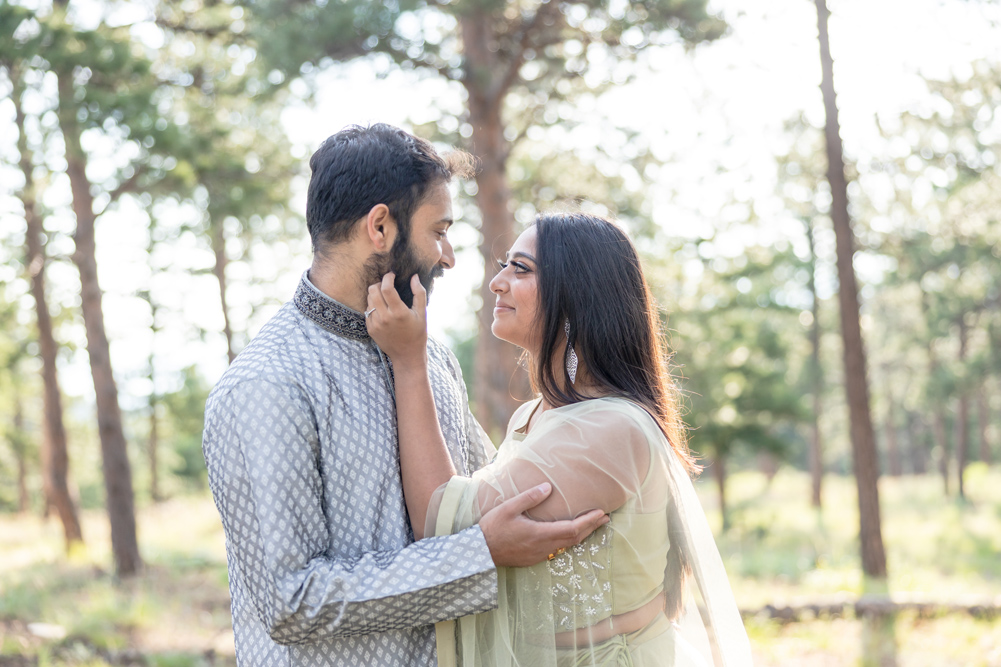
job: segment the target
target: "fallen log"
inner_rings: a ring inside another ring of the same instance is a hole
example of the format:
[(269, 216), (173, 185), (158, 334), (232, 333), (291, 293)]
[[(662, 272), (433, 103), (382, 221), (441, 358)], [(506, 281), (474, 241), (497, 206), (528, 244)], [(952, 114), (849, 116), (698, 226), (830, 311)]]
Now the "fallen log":
[(984, 599), (944, 602), (913, 596), (863, 596), (859, 598), (845, 597), (816, 602), (804, 602), (785, 604), (768, 604), (758, 609), (741, 609), (741, 615), (745, 618), (763, 618), (788, 623), (829, 618), (884, 616), (905, 612), (914, 613), (920, 618), (931, 618), (952, 614), (965, 614), (975, 618), (988, 620), (1001, 617), (1001, 597), (990, 600)]

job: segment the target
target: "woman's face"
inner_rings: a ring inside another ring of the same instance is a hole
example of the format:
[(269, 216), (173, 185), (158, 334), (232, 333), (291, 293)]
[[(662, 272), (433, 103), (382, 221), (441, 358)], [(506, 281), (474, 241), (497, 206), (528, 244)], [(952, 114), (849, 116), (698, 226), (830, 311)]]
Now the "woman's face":
[(541, 326), (538, 316), (538, 293), (536, 251), (536, 228), (532, 225), (521, 234), (508, 252), (503, 268), (491, 281), (489, 287), (496, 297), (492, 330), (495, 336), (525, 349), (534, 354), (539, 343), (538, 339)]

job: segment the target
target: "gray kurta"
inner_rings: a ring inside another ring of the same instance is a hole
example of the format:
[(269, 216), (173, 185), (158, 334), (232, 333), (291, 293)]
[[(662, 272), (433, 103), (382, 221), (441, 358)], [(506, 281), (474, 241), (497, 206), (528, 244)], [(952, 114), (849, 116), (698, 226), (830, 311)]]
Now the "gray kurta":
[[(241, 667), (287, 665), (426, 665), (434, 663), (433, 623), (496, 607), (496, 572), (482, 533), (477, 525), (453, 536), (414, 541), (402, 493), (395, 412), (389, 367), (367, 333), (363, 315), (340, 304), (318, 291), (304, 275), (293, 300), (283, 306), (230, 366), (207, 401), (203, 446), (211, 489), (225, 529), (237, 659)], [(494, 450), (470, 412), (457, 361), (446, 347), (431, 339), (427, 345), (431, 380), (440, 423), (457, 471), (465, 475), (484, 465)]]

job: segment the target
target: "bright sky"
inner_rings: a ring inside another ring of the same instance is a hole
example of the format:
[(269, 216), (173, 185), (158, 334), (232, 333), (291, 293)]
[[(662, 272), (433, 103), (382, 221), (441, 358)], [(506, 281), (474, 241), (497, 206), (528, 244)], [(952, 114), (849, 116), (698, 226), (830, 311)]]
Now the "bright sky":
[[(784, 223), (774, 201), (774, 153), (783, 151), (782, 124), (801, 111), (817, 126), (823, 122), (815, 5), (805, 0), (776, 0), (754, 3), (725, 0), (717, 3), (733, 28), (731, 36), (687, 55), (679, 46), (644, 53), (645, 72), (633, 83), (613, 90), (596, 102), (595, 117), (605, 116), (617, 125), (641, 129), (664, 164), (652, 189), (655, 220), (671, 234), (706, 234), (721, 214), (721, 204), (737, 199), (752, 202), (765, 223), (751, 238), (726, 238), (720, 252), (735, 253), (746, 243), (801, 233)], [(1001, 5), (951, 0), (839, 0), (832, 3), (831, 38), (843, 132), (849, 158), (862, 159), (881, 148), (874, 120), (914, 106), (924, 93), (920, 73), (934, 77), (963, 76), (973, 59), (1001, 57)], [(159, 391), (171, 390), (176, 371), (195, 362), (213, 383), (226, 366), (217, 288), (210, 275), (188, 276), (182, 269), (211, 266), (212, 256), (190, 237), (185, 251), (156, 261), (171, 270), (153, 278), (145, 256), (145, 226), (133, 223), (146, 215), (134, 201), (102, 221), (98, 234), (100, 275), (116, 373), (120, 376), (123, 407), (137, 406), (150, 389), (143, 378), (150, 348), (148, 307), (132, 294), (150, 280), (168, 312), (157, 340)], [(324, 138), (349, 124), (382, 121), (405, 127), (437, 117), (434, 105), (462, 108), (459, 85), (400, 71), (377, 78), (378, 62), (364, 61), (338, 66), (320, 75), (315, 106), (289, 108), (282, 119), (301, 159), (305, 160)], [(253, 268), (235, 266), (229, 275), (236, 327), (254, 333), (289, 296), (309, 260), (308, 242), (279, 247), (260, 249)], [(452, 243), (468, 248), (459, 253), (457, 268), (438, 281), (428, 316), (433, 335), (447, 338), (472, 332), (478, 300), (470, 296), (481, 272), (474, 230), (457, 225)], [(61, 331), (81, 348), (62, 369), (64, 392), (75, 397), (92, 394), (81, 324)], [(52, 266), (50, 284), (75, 285), (72, 266)], [(0, 126), (13, 119), (12, 104), (0, 99)], [(269, 287), (246, 288), (250, 272), (265, 277)], [(305, 183), (297, 182), (296, 209), (303, 212)], [(269, 298), (273, 301), (252, 315), (246, 305)], [(66, 192), (49, 194), (51, 205), (69, 201)], [(0, 145), (14, 140), (10, 130), (0, 127)], [(204, 340), (192, 342), (197, 327), (206, 331)], [(3, 204), (0, 212), (6, 219), (12, 207)], [(64, 292), (59, 299), (72, 304), (73, 298)], [(65, 216), (59, 226), (72, 227)]]

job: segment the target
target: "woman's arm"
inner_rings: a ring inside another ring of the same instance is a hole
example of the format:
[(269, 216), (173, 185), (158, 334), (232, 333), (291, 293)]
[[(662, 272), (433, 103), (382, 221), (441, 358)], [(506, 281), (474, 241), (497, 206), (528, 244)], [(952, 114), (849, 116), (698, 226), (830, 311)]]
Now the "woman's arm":
[(426, 293), (417, 276), (413, 276), (414, 308), (408, 308), (393, 287), (394, 274), (385, 275), (382, 283), (370, 286), (368, 296), (368, 332), (393, 362), (400, 460), (405, 499), (415, 539), (423, 539), (429, 504), (434, 491), (456, 474), (439, 424), (428, 372), (426, 316)]
[[(367, 327), (370, 335), (393, 360), (401, 468), (405, 499), (415, 538), (420, 539), (427, 536), (425, 529), (431, 499), (438, 488), (445, 484), (456, 474), (439, 425), (428, 373), (426, 318), (426, 292), (416, 276), (410, 282), (415, 296), (413, 308), (407, 308), (393, 286), (394, 274), (388, 273), (380, 283), (369, 287)], [(528, 474), (520, 476), (518, 485), (508, 484), (479, 506), (480, 525), (496, 565), (521, 567), (534, 564), (560, 548), (578, 543), (609, 518), (601, 511), (575, 511), (569, 516), (557, 510), (540, 514), (541, 521), (533, 521), (525, 515), (547, 501), (553, 487), (544, 475), (535, 477)], [(565, 494), (561, 494), (558, 507), (566, 505)], [(599, 508), (603, 504), (597, 503), (583, 509)], [(506, 466), (496, 466), (502, 472)]]

